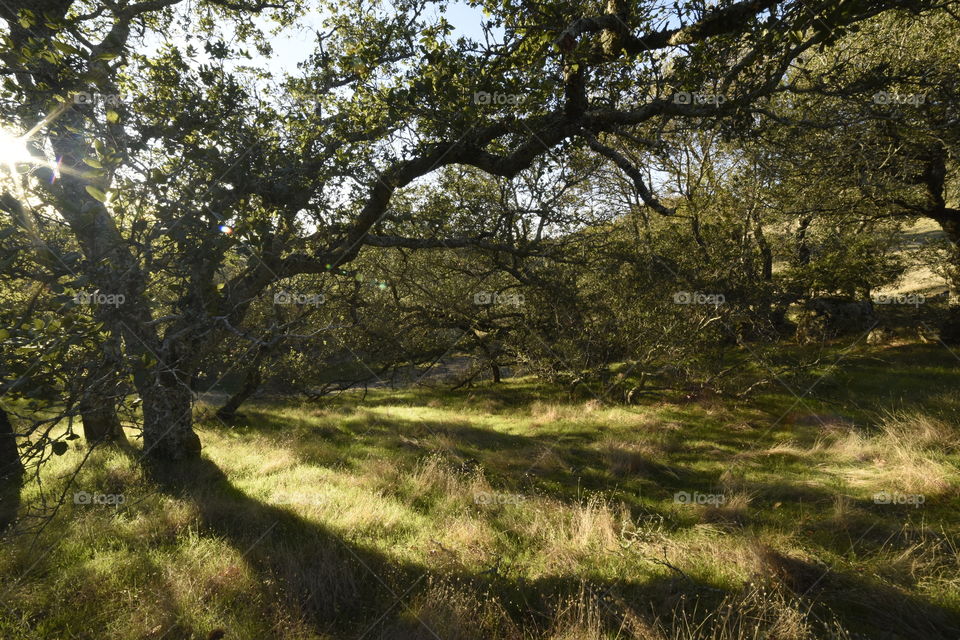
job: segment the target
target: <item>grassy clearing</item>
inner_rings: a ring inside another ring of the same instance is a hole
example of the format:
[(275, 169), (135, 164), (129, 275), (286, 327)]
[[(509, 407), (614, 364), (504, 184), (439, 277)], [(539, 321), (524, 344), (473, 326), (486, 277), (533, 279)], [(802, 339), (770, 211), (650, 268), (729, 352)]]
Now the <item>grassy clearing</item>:
[[(129, 457), (97, 450), (69, 488), (68, 478), (86, 452), (81, 445), (49, 465), (41, 492), (48, 500), (65, 491), (124, 495), (122, 506), (74, 504), (69, 498), (36, 541), (25, 535), (7, 538), (0, 561), (0, 638), (203, 638), (222, 629), (226, 638), (548, 638), (741, 639), (745, 638), (960, 638), (960, 431), (957, 420), (960, 369), (950, 353), (932, 346), (904, 345), (846, 355), (843, 369), (827, 371), (808, 401), (781, 389), (747, 401), (707, 400), (614, 408), (525, 380), (455, 394), (426, 389), (343, 397), (322, 405), (259, 404), (229, 427), (198, 407), (206, 460), (178, 476), (148, 480)], [(41, 489), (32, 485), (24, 494), (24, 505), (37, 505)]]

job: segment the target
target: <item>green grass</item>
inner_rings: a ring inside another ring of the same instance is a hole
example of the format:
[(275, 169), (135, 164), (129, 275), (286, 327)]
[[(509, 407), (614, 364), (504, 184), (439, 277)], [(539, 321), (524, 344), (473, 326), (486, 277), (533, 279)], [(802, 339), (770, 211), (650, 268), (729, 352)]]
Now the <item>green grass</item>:
[[(3, 540), (0, 575), (0, 638), (202, 638), (221, 628), (228, 638), (652, 638), (960, 638), (960, 503), (959, 362), (941, 347), (902, 344), (884, 349), (857, 349), (832, 368), (839, 351), (814, 376), (816, 388), (803, 402), (777, 384), (750, 400), (714, 398), (633, 406), (605, 406), (582, 389), (575, 395), (525, 379), (456, 393), (434, 389), (346, 394), (322, 404), (254, 404), (231, 426), (217, 421), (207, 407), (196, 410), (205, 460), (177, 474), (148, 479), (134, 461), (117, 452), (96, 450), (68, 489), (69, 477), (87, 452), (79, 441), (67, 455), (50, 460), (42, 485), (25, 488), (21, 533)], [(66, 503), (37, 538), (22, 531), (35, 523), (40, 498), (78, 490), (126, 496), (122, 507)], [(924, 497), (923, 505), (876, 504), (872, 496), (879, 491)], [(680, 504), (676, 493), (723, 495), (724, 504)]]

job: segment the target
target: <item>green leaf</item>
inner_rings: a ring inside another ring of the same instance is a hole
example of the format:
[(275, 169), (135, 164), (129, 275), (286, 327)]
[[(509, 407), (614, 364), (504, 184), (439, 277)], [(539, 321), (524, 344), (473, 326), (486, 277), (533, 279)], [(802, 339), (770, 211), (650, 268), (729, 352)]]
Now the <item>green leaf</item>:
[(86, 185), (85, 189), (90, 196), (102, 203), (106, 202), (107, 198), (105, 193), (99, 189), (90, 185)]
[(98, 160), (91, 157), (83, 158), (83, 162), (89, 166), (95, 168), (102, 169), (103, 167), (102, 163)]
[(115, 123), (119, 122), (120, 116), (118, 112), (111, 110), (106, 110), (106, 118), (109, 123)]
[(75, 47), (69, 44), (57, 41), (53, 41), (52, 45), (62, 52), (68, 54), (79, 54), (82, 52)]

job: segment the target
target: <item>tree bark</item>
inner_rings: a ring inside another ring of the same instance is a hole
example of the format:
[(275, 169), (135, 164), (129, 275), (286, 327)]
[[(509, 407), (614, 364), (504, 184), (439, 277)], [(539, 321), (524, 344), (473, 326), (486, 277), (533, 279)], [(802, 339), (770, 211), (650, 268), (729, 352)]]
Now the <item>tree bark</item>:
[(126, 438), (117, 411), (116, 399), (118, 386), (115, 375), (108, 365), (101, 364), (90, 367), (85, 382), (85, 386), (79, 402), (79, 408), (85, 438), (90, 445), (104, 443), (126, 443)]
[(79, 407), (85, 440), (91, 445), (96, 444), (125, 441), (126, 437), (124, 433), (112, 399), (102, 396), (85, 393), (79, 402)]
[(153, 461), (164, 462), (175, 462), (199, 457), (201, 446), (199, 438), (192, 428), (192, 394), (187, 386), (176, 381), (163, 380), (161, 375), (150, 384), (139, 389), (142, 402), (144, 421), (143, 429), (144, 447), (143, 453)]
[(12, 425), (6, 413), (0, 407), (0, 531), (8, 527), (16, 518), (20, 500), (20, 490), (25, 470), (20, 457)]

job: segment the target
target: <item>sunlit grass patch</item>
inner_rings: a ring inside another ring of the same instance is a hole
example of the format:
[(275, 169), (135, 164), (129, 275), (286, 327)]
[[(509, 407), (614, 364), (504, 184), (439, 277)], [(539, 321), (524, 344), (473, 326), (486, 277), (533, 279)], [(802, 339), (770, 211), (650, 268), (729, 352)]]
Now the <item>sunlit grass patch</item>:
[[(513, 381), (460, 393), (439, 389), (372, 392), (363, 406), (346, 394), (323, 404), (266, 402), (251, 405), (230, 425), (206, 416), (199, 425), (207, 464), (175, 492), (150, 481), (132, 457), (107, 449), (96, 451), (74, 477), (87, 451), (81, 439), (46, 467), (43, 488), (31, 483), (23, 492), (25, 510), (66, 492), (68, 499), (49, 523), (36, 548), (51, 550), (41, 558), (29, 550), (30, 536), (11, 538), (0, 556), (0, 590), (7, 590), (16, 619), (0, 610), (0, 636), (15, 638), (91, 637), (90, 624), (105, 638), (202, 637), (220, 627), (236, 638), (355, 638), (372, 627), (372, 637), (429, 638), (432, 629), (454, 638), (823, 638), (913, 624), (933, 638), (960, 616), (958, 432), (949, 403), (903, 408), (884, 402), (880, 384), (872, 412), (831, 402), (798, 403), (788, 391), (749, 401), (613, 406)], [(122, 504), (73, 504), (78, 490), (99, 496), (124, 495)], [(909, 376), (910, 360), (901, 360), (887, 381)], [(899, 607), (917, 612), (898, 622), (890, 618)]]

